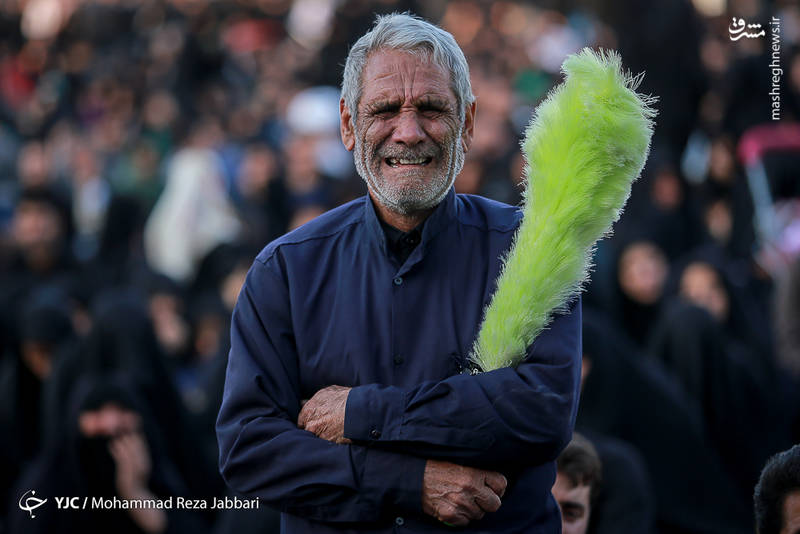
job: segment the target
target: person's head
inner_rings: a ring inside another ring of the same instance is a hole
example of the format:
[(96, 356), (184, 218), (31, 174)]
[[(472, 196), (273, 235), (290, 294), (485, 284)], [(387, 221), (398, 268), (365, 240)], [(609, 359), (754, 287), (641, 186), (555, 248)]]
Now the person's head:
[(20, 335), (20, 355), (23, 362), (32, 374), (40, 381), (44, 381), (50, 376), (55, 356), (59, 348), (71, 338), (74, 333), (70, 308), (66, 294), (58, 288), (45, 286), (29, 294), (25, 305), (22, 310), (19, 327)]
[(80, 433), (87, 438), (103, 437), (108, 438), (138, 431), (141, 423), (139, 414), (126, 406), (121, 406), (114, 402), (107, 402), (98, 407), (81, 412), (78, 422)]
[(768, 461), (761, 474), (754, 492), (754, 504), (758, 534), (795, 534), (800, 533), (800, 443), (787, 450), (777, 454)]
[(727, 320), (729, 311), (729, 297), (721, 276), (714, 266), (704, 261), (692, 261), (684, 270), (680, 278), (680, 293), (683, 298), (691, 303), (707, 310), (718, 322), (723, 323)]
[(268, 185), (278, 174), (279, 170), (277, 157), (273, 150), (265, 144), (252, 144), (247, 148), (237, 172), (236, 185), (239, 192), (245, 199), (252, 200), (267, 196)]
[(37, 271), (47, 270), (57, 258), (66, 242), (70, 229), (70, 217), (69, 208), (65, 201), (49, 188), (30, 188), (22, 191), (18, 200), (12, 223), (12, 233), (15, 244), (22, 254), (30, 267)]
[(618, 282), (623, 293), (630, 299), (637, 303), (645, 305), (652, 305), (658, 302), (662, 295), (664, 285), (667, 279), (668, 267), (667, 259), (659, 247), (650, 241), (634, 241), (624, 248), (620, 256), (618, 266)]
[(391, 211), (402, 214), (414, 213), (434, 207), (443, 199), (463, 165), (465, 154), (471, 144), (476, 100), (472, 94), (467, 61), (452, 35), (434, 25), (408, 14), (392, 14), (378, 17), (375, 26), (353, 45), (346, 61), (340, 103), (341, 133), (346, 149), (353, 150), (357, 171), (367, 184), (373, 199)]
[(585, 534), (589, 524), (592, 504), (596, 497), (600, 486), (602, 468), (600, 459), (592, 443), (579, 434), (575, 433), (572, 440), (557, 458), (557, 477), (552, 489), (552, 493), (561, 510), (562, 518), (562, 533), (567, 534)]
[(59, 449), (68, 456), (63, 459), (67, 462), (67, 467), (73, 471), (74, 483), (83, 487), (89, 494), (110, 496), (118, 492), (118, 464), (110, 446), (121, 438), (140, 438), (148, 451), (153, 428), (148, 428), (148, 419), (145, 405), (134, 383), (122, 374), (96, 374), (87, 373), (76, 381), (69, 392), (63, 425), (65, 429), (63, 439), (67, 440)]
[(50, 164), (47, 152), (44, 145), (39, 141), (30, 141), (22, 147), (19, 153), (17, 163), (17, 172), (19, 183), (26, 188), (33, 188), (44, 187), (50, 182), (49, 171)]

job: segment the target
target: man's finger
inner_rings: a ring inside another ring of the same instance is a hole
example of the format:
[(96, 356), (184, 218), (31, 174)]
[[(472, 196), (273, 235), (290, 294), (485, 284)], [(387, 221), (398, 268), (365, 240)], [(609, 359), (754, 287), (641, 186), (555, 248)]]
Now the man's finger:
[(502, 498), (504, 494), (507, 487), (507, 480), (502, 474), (495, 472), (487, 472), (485, 479), (485, 484), (490, 488), (496, 493), (498, 497)]
[(459, 494), (454, 498), (453, 502), (456, 506), (456, 512), (464, 515), (471, 520), (478, 520), (482, 518), (485, 513), (484, 509), (480, 506), (476, 500), (476, 494), (465, 491)]
[(460, 527), (469, 525), (470, 517), (467, 515), (460, 509), (452, 505), (441, 506), (437, 512), (436, 518), (443, 523), (447, 524), (449, 526), (458, 526)]
[(458, 507), (458, 511), (464, 515), (470, 520), (478, 520), (482, 519), (486, 512), (478, 504), (474, 496), (465, 496), (465, 503)]
[(495, 512), (501, 507), (501, 499), (492, 489), (486, 486), (475, 495), (475, 502), (483, 511), (490, 512)]

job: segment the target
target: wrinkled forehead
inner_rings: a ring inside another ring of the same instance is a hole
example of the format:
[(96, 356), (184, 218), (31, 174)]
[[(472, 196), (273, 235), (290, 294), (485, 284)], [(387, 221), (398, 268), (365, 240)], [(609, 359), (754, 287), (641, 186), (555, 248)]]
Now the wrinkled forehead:
[(457, 99), (452, 83), (452, 77), (446, 67), (433, 61), (432, 53), (423, 48), (418, 51), (411, 51), (392, 49), (381, 49), (371, 53), (368, 57), (362, 73), (362, 87), (359, 107), (376, 99), (414, 99), (430, 97), (450, 100), (454, 105)]

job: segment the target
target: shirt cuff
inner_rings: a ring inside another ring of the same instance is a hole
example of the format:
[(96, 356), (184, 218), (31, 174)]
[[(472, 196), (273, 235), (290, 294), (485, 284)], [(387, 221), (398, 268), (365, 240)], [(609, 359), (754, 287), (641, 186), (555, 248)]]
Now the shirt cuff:
[(354, 441), (395, 441), (401, 439), (402, 420), (404, 411), (406, 393), (400, 388), (375, 384), (353, 387), (349, 393), (345, 409), (344, 436)]
[(422, 489), (426, 460), (418, 457), (388, 452), (370, 448), (367, 452), (364, 467), (364, 473), (362, 481), (364, 490), (367, 495), (383, 495), (383, 502), (381, 507), (385, 513), (391, 514), (393, 510), (407, 512), (422, 513)]

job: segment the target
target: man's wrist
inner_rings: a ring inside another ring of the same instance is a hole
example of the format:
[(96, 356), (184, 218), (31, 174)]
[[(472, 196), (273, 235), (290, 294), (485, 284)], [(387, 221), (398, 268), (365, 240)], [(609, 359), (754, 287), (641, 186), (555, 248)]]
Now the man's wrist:
[(343, 431), (344, 437), (355, 441), (364, 441), (371, 442), (395, 440), (401, 439), (401, 434), (406, 393), (400, 388), (383, 386), (376, 384), (353, 387), (349, 393), (346, 404)]

